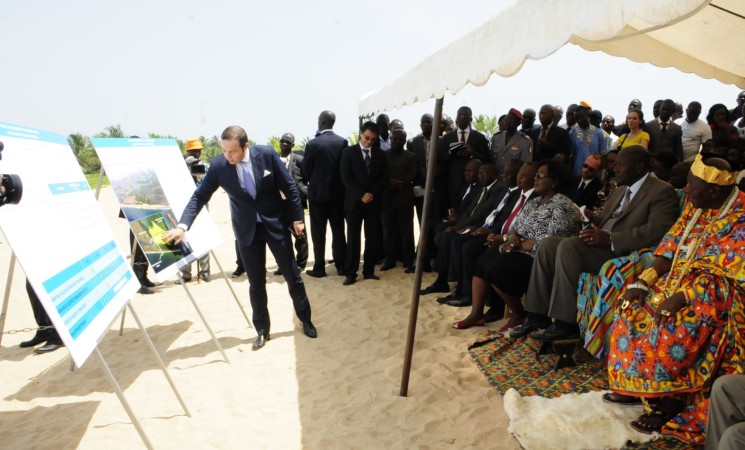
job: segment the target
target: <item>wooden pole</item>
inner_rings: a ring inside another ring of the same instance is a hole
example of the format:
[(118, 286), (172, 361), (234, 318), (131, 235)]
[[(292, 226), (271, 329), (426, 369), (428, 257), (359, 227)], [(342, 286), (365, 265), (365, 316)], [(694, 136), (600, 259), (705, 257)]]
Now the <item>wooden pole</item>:
[(417, 317), (419, 304), (419, 295), (422, 279), (422, 270), (427, 243), (427, 231), (430, 225), (434, 179), (437, 157), (437, 149), (440, 137), (441, 120), (444, 98), (436, 98), (433, 126), (428, 149), (429, 155), (425, 187), (425, 193), (419, 239), (417, 249), (417, 255), (415, 277), (412, 289), (412, 295), (403, 369), (400, 390), (400, 396), (406, 397), (408, 393), (408, 386), (410, 376)]

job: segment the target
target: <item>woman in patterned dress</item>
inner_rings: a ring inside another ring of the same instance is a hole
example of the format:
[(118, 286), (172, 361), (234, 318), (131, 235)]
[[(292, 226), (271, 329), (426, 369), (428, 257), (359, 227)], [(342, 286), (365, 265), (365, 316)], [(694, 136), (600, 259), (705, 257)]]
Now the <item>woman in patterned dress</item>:
[(476, 261), (476, 267), (472, 283), (472, 310), (468, 317), (453, 324), (453, 328), (462, 329), (484, 325), (484, 307), (489, 288), (493, 289), (511, 310), (511, 316), (507, 323), (500, 331), (504, 332), (523, 323), (525, 312), (520, 298), (527, 290), (534, 256), (542, 238), (549, 236), (576, 236), (579, 230), (579, 218), (578, 211), (570, 198), (558, 192), (564, 191), (570, 182), (569, 176), (562, 163), (555, 160), (541, 162), (535, 176), (534, 192), (537, 196), (528, 201), (513, 221), (509, 231), (503, 238), (503, 242), (491, 248)]

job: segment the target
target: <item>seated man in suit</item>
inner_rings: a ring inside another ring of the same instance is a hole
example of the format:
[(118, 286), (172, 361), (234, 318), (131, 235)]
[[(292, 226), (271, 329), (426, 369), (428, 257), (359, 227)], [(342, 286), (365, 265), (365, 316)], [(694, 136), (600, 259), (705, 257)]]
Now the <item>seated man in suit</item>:
[(365, 243), (362, 273), (364, 279), (376, 280), (380, 279), (374, 273), (377, 257), (382, 244), (380, 234), (382, 197), (389, 180), (386, 158), (378, 143), (378, 126), (372, 122), (365, 122), (359, 132), (359, 143), (343, 150), (340, 167), (341, 178), (345, 188), (344, 210), (347, 227), (347, 244), (345, 258), (345, 278), (343, 285), (347, 286), (355, 284), (359, 267), (361, 247), (361, 231), (364, 223)]
[[(273, 148), (266, 146), (249, 146), (247, 134), (240, 126), (230, 126), (224, 130), (221, 136), (221, 145), (223, 153), (214, 157), (205, 176), (187, 204), (177, 227), (163, 234), (164, 241), (179, 244), (201, 210), (218, 188), (222, 187), (228, 195), (231, 207), (231, 219), (250, 285), (250, 299), (253, 312), (253, 325), (259, 335), (253, 344), (253, 351), (262, 348), (270, 338), (270, 320), (267, 304), (266, 277), (265, 272), (267, 245), (271, 251), (286, 281), (296, 314), (302, 325), (304, 334), (311, 338), (317, 338), (317, 331), (311, 320), (311, 310), (304, 284), (294, 258), (288, 230), (291, 225), (296, 235), (304, 235), (303, 211), (297, 187)], [(286, 203), (281, 200), (280, 191), (292, 206), (289, 217)]]
[(581, 176), (573, 178), (571, 187), (568, 195), (578, 207), (584, 206), (593, 210), (598, 201), (598, 192), (601, 186), (601, 181), (599, 177), (602, 171), (602, 158), (600, 154), (595, 153), (588, 156), (583, 164)]
[(560, 153), (564, 154), (568, 157), (571, 151), (569, 137), (567, 130), (557, 126), (553, 123), (554, 115), (554, 107), (547, 104), (542, 106), (539, 112), (539, 120), (541, 127), (534, 129), (531, 135), (533, 142), (533, 161), (541, 161), (549, 159), (553, 159), (556, 154)]
[[(605, 261), (641, 248), (656, 245), (679, 216), (678, 198), (672, 186), (651, 176), (651, 154), (639, 145), (624, 148), (619, 154), (615, 166), (615, 173), (618, 184), (627, 188), (617, 188), (610, 195), (603, 208), (580, 233), (580, 237), (544, 239), (538, 249), (533, 266), (526, 301), (526, 310), (529, 314), (523, 325), (510, 331), (511, 337), (522, 337), (541, 328), (549, 328), (531, 335), (535, 339), (546, 341), (579, 336), (579, 329), (576, 323), (577, 315), (577, 293), (578, 281), (582, 272), (596, 273)], [(552, 324), (548, 317), (557, 318), (556, 322)]]
[(459, 236), (461, 232), (468, 233), (472, 227), (477, 227), (482, 224), (491, 212), (499, 203), (507, 192), (506, 186), (500, 183), (497, 177), (497, 171), (494, 164), (489, 163), (480, 165), (478, 176), (480, 189), (469, 207), (467, 213), (459, 218), (456, 223), (437, 233), (434, 240), (438, 250), (436, 259), (438, 275), (433, 284), (427, 288), (421, 290), (421, 294), (425, 295), (436, 292), (449, 292), (448, 278), (451, 258), (450, 247), (453, 240)]

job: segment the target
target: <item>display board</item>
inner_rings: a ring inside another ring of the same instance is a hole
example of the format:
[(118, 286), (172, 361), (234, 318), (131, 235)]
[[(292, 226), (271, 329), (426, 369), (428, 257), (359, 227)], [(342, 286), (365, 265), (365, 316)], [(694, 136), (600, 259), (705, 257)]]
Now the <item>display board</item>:
[(26, 275), (77, 366), (82, 366), (112, 322), (140, 287), (126, 259), (124, 251), (117, 244), (109, 225), (82, 172), (65, 137), (61, 135), (0, 122), (0, 138), (4, 146), (0, 168), (1, 173), (18, 175), (22, 182), (23, 191), (20, 203), (4, 205), (0, 209), (0, 226)]
[(120, 206), (149, 262), (153, 272), (160, 282), (176, 276), (176, 271), (221, 244), (221, 238), (206, 208), (201, 212), (180, 244), (172, 245), (161, 238), (162, 232), (176, 227), (179, 218), (195, 189), (195, 185), (176, 141), (171, 139), (109, 138), (92, 138), (93, 144), (119, 202)]

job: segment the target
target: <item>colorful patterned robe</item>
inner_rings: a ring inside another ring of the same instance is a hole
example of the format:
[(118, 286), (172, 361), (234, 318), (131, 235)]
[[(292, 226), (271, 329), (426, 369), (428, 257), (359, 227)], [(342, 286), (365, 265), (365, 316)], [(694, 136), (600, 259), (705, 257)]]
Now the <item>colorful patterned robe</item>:
[[(621, 394), (649, 398), (675, 395), (688, 405), (685, 410), (666, 424), (662, 433), (672, 434), (690, 443), (703, 444), (707, 417), (709, 392), (714, 379), (724, 374), (745, 372), (742, 359), (745, 354), (745, 201), (745, 194), (739, 191), (730, 211), (710, 228), (694, 255), (680, 255), (679, 260), (666, 276), (661, 277), (647, 295), (647, 300), (663, 289), (669, 276), (680, 280), (677, 292), (684, 291), (691, 304), (683, 308), (663, 327), (654, 326), (654, 309), (649, 304), (635, 305), (620, 313), (612, 328), (608, 366), (610, 388)], [(672, 260), (679, 245), (690, 246), (718, 216), (720, 210), (704, 210), (684, 243), (680, 241), (686, 227), (692, 219), (696, 209), (688, 202), (681, 216), (657, 247), (655, 254)], [(694, 258), (686, 273), (681, 273), (690, 257)]]

